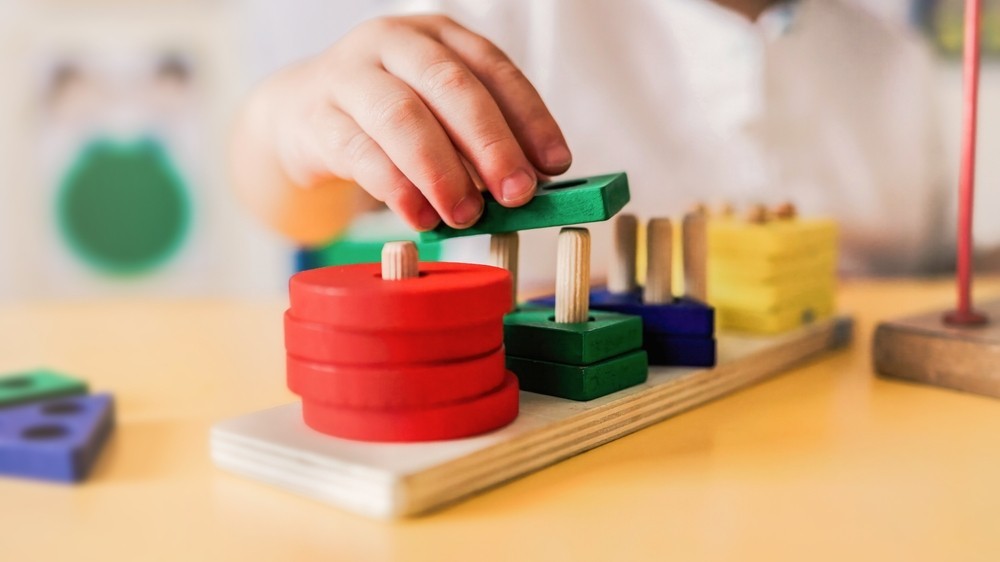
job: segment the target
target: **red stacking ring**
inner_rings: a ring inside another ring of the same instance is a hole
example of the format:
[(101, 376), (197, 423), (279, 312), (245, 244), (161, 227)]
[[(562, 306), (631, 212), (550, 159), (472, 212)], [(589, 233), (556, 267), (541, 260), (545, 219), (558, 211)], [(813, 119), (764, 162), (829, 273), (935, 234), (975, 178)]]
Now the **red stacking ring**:
[(319, 403), (303, 400), (303, 419), (309, 427), (326, 434), (347, 439), (386, 442), (408, 442), (453, 439), (472, 436), (499, 428), (512, 422), (518, 414), (518, 382), (513, 373), (507, 372), (503, 384), (495, 390), (475, 398), (426, 408), (384, 411), (325, 406)]
[(420, 263), (418, 278), (391, 281), (381, 279), (380, 264), (364, 264), (321, 268), (300, 272), (292, 277), (290, 283), (290, 312), (293, 317), (355, 331), (374, 331), (397, 330), (411, 331), (459, 328), (498, 320), (512, 307), (511, 275), (504, 269), (482, 265), (446, 263)]
[(446, 362), (409, 364), (373, 367), (362, 367), (316, 363), (289, 355), (287, 359), (287, 381), (289, 389), (307, 401), (330, 406), (387, 410), (427, 407), (470, 398), (488, 393), (502, 385), (506, 374), (504, 352), (502, 347), (488, 354), (469, 359)]
[(377, 365), (458, 360), (487, 354), (503, 344), (503, 322), (496, 318), (483, 323), (450, 329), (409, 331), (354, 331), (299, 319), (285, 312), (285, 347), (290, 355), (313, 361), (343, 365)]

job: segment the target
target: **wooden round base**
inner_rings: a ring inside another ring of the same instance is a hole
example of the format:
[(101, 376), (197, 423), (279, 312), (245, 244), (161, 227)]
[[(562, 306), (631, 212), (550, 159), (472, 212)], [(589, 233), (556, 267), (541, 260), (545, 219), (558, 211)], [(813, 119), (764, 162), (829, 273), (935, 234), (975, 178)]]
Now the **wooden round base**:
[(287, 359), (287, 383), (290, 390), (310, 402), (339, 407), (387, 410), (430, 407), (484, 395), (502, 384), (506, 375), (504, 351), (502, 347), (486, 355), (461, 361), (364, 367), (316, 363), (289, 355)]
[(973, 310), (966, 311), (954, 310), (944, 314), (943, 319), (944, 323), (950, 326), (959, 327), (976, 327), (986, 325), (989, 321), (986, 315)]
[(421, 263), (419, 277), (392, 281), (381, 278), (380, 264), (368, 264), (328, 267), (300, 272), (292, 277), (290, 283), (290, 312), (294, 317), (356, 331), (407, 330), (416, 331), (454, 328), (500, 320), (512, 307), (512, 286), (510, 272), (493, 266), (447, 263)]
[(304, 422), (313, 429), (325, 434), (346, 439), (379, 442), (417, 442), (463, 438), (485, 433), (507, 425), (515, 419), (518, 413), (519, 392), (517, 377), (508, 371), (504, 382), (497, 390), (471, 400), (428, 408), (390, 411), (338, 408), (303, 400), (302, 410)]
[(448, 329), (405, 331), (353, 331), (298, 319), (286, 311), (284, 321), (286, 350), (291, 355), (312, 361), (345, 365), (373, 366), (391, 364), (424, 363), (459, 360), (483, 355), (495, 350), (503, 344), (503, 327), (499, 317), (488, 322)]

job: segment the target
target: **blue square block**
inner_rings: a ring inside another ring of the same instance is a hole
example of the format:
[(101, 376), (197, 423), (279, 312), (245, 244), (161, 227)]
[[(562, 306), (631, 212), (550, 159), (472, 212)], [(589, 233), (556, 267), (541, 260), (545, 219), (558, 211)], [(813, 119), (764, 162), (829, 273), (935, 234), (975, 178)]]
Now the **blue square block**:
[[(590, 307), (594, 309), (641, 317), (645, 331), (663, 335), (692, 338), (703, 337), (714, 337), (715, 327), (714, 309), (707, 304), (688, 298), (676, 298), (672, 304), (646, 304), (642, 302), (641, 289), (631, 293), (613, 293), (601, 288), (592, 290), (590, 297)], [(531, 303), (551, 306), (555, 304), (552, 296), (530, 301)]]
[(0, 475), (6, 475), (64, 482), (75, 482), (84, 479), (96, 460), (114, 426), (114, 404), (111, 394), (71, 397), (54, 399), (0, 411)]
[(652, 332), (645, 332), (643, 347), (647, 353), (650, 365), (669, 366), (714, 367), (717, 361), (717, 346), (715, 338), (688, 338), (659, 334)]

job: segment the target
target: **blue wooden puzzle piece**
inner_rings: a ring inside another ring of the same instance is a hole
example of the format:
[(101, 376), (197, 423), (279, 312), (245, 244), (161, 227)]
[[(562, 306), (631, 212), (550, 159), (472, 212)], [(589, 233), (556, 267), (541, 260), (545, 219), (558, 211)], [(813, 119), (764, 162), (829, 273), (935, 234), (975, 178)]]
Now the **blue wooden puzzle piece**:
[[(592, 290), (590, 297), (590, 307), (595, 310), (600, 310), (642, 317), (644, 330), (664, 335), (693, 338), (700, 337), (714, 338), (715, 326), (715, 316), (713, 307), (698, 301), (684, 297), (675, 299), (671, 304), (643, 304), (641, 290), (631, 293), (612, 293), (602, 288)], [(554, 306), (554, 296), (529, 301), (534, 304), (550, 306)]]
[(717, 359), (717, 344), (715, 338), (689, 338), (658, 334), (654, 332), (645, 332), (643, 347), (647, 353), (650, 365), (704, 367), (710, 367), (715, 366)]
[(0, 475), (5, 475), (65, 482), (75, 482), (84, 479), (96, 460), (114, 426), (114, 403), (111, 394), (65, 397), (12, 408), (0, 412)]

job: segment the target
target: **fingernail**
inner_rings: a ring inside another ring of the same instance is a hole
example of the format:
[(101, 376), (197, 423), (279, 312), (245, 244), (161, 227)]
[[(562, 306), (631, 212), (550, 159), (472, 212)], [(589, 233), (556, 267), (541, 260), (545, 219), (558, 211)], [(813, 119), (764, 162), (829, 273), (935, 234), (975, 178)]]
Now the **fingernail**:
[(437, 226), (440, 221), (440, 218), (436, 211), (429, 203), (425, 203), (418, 215), (418, 223), (421, 230), (430, 230)]
[(501, 197), (504, 202), (509, 203), (516, 203), (528, 197), (534, 192), (536, 185), (536, 179), (524, 170), (521, 168), (501, 181)]
[(453, 221), (458, 225), (463, 227), (470, 225), (478, 219), (482, 212), (483, 208), (483, 201), (480, 195), (474, 196), (466, 196), (455, 205), (452, 215)]
[(569, 150), (565, 145), (557, 144), (548, 148), (545, 153), (545, 161), (547, 166), (553, 168), (561, 168), (569, 165), (572, 161), (572, 156)]

